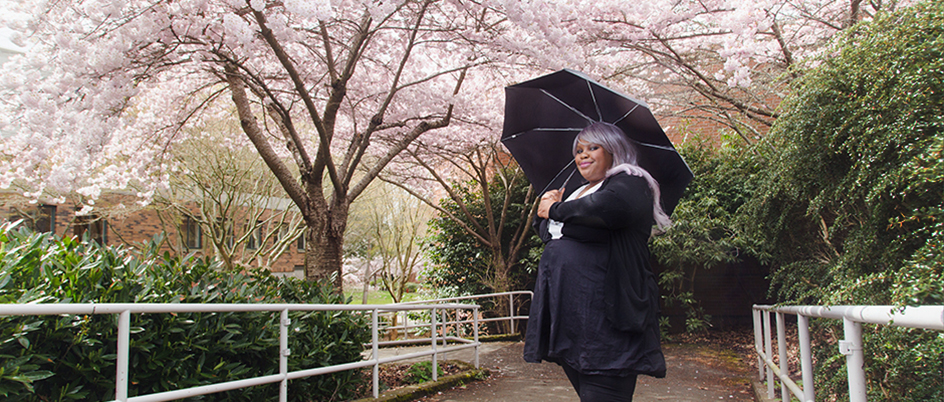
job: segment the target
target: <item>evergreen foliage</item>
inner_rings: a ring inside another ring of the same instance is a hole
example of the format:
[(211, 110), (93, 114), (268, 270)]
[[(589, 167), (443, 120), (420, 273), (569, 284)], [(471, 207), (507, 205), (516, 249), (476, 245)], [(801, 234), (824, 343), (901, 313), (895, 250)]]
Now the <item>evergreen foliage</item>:
[(685, 328), (689, 333), (709, 328), (711, 316), (705, 315), (693, 290), (693, 285), (699, 274), (722, 265), (741, 261), (745, 255), (765, 257), (761, 246), (737, 225), (737, 211), (752, 195), (750, 179), (756, 172), (758, 166), (749, 147), (737, 140), (730, 141), (726, 138), (720, 148), (702, 138), (694, 137), (679, 146), (679, 150), (695, 176), (672, 215), (673, 225), (666, 233), (654, 237), (649, 241), (653, 257), (662, 270), (659, 274), (659, 283), (664, 301), (667, 306), (680, 305), (686, 313)]
[(756, 197), (748, 206), (754, 229), (773, 245), (772, 253), (779, 264), (774, 280), (783, 301), (804, 303), (925, 304), (942, 301), (940, 274), (943, 261), (933, 251), (942, 241), (941, 208), (944, 198), (941, 148), (944, 131), (944, 5), (928, 2), (853, 28), (836, 43), (834, 52), (800, 80), (793, 95), (784, 102), (784, 112), (768, 137), (775, 150), (759, 179)]
[[(493, 257), (491, 249), (477, 240), (455, 220), (441, 213), (429, 223), (433, 231), (431, 238), (430, 257), (433, 264), (425, 273), (426, 283), (446, 296), (481, 294), (489, 293), (494, 290), (487, 285)], [(499, 180), (490, 180), (489, 189), (494, 216), (499, 216), (508, 191), (511, 199), (507, 219), (503, 223), (501, 247), (507, 252), (511, 246), (512, 238), (519, 227), (524, 225), (530, 234), (519, 258), (519, 263), (510, 271), (511, 289), (528, 289), (537, 270), (537, 264), (543, 249), (540, 240), (530, 227), (531, 222), (523, 222), (519, 217), (528, 215), (521, 213), (533, 207), (530, 203), (524, 204), (530, 183), (523, 179), (510, 181), (516, 184), (509, 189)], [(464, 201), (464, 205), (483, 227), (487, 227), (485, 205), (477, 182), (471, 181), (466, 183), (455, 183), (454, 188)], [(447, 196), (441, 200), (440, 206), (454, 216), (467, 221), (458, 204)], [(507, 175), (524, 175), (520, 170), (504, 172)], [(472, 222), (466, 222), (469, 226), (473, 226)]]
[[(206, 259), (177, 258), (156, 253), (156, 241), (143, 253), (127, 247), (110, 247), (71, 238), (59, 239), (47, 234), (34, 234), (8, 223), (0, 225), (0, 303), (343, 303), (342, 297), (334, 293), (330, 284), (272, 277), (265, 271), (245, 273), (220, 271), (218, 264)], [(279, 313), (251, 313), (132, 314), (129, 396), (224, 382), (254, 376), (278, 373)], [(61, 315), (53, 316), (0, 316), (0, 398), (12, 401), (110, 400), (114, 398), (117, 328), (117, 315)], [(359, 360), (363, 342), (369, 341), (369, 328), (363, 316), (333, 312), (292, 312), (291, 322), (289, 370), (320, 367)], [(289, 392), (292, 400), (349, 400), (362, 380), (357, 372), (347, 371), (289, 382)], [(272, 384), (204, 396), (202, 400), (248, 401), (269, 400), (278, 395), (278, 384)]]
[[(944, 300), (944, 256), (940, 252), (944, 238), (942, 206), (944, 202), (944, 162), (941, 155), (944, 125), (944, 2), (929, 1), (855, 26), (843, 33), (821, 60), (820, 65), (799, 79), (767, 139), (771, 151), (757, 178), (755, 196), (743, 206), (744, 222), (767, 242), (773, 261), (772, 289), (782, 302), (793, 304), (892, 304), (896, 305), (939, 304)], [(942, 400), (944, 393), (940, 371), (944, 339), (942, 334), (866, 326), (865, 337), (870, 400), (920, 401)], [(822, 345), (818, 350), (820, 392), (828, 399), (845, 393), (844, 361), (832, 345)], [(835, 339), (826, 335), (839, 330), (836, 323), (816, 322), (823, 339)]]

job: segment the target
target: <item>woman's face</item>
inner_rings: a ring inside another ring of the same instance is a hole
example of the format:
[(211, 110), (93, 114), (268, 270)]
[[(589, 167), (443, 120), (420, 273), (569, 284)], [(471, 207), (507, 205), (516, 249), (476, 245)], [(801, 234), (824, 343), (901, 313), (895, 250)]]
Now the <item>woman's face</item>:
[(607, 170), (611, 168), (613, 160), (612, 155), (608, 152), (599, 144), (579, 141), (575, 150), (575, 161), (578, 170), (582, 176), (592, 184), (595, 184), (604, 179)]

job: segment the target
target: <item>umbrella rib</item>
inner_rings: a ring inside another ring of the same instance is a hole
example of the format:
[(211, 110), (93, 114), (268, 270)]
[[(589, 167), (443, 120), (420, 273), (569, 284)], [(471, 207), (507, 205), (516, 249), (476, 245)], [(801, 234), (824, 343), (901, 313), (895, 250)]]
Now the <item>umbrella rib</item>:
[(595, 121), (594, 120), (573, 107), (555, 96), (550, 93), (544, 89), (540, 89), (540, 91), (552, 99), (564, 106), (585, 119), (591, 122)]
[(599, 105), (596, 98), (590, 81), (586, 81), (587, 86), (596, 111), (598, 116), (598, 121), (602, 121), (603, 119), (602, 114), (600, 110)]
[(635, 109), (639, 107), (639, 104), (635, 104), (632, 109), (631, 109), (621, 117), (614, 122), (613, 123), (613, 124), (617, 124), (624, 119), (630, 115)]
[(637, 141), (633, 139), (630, 139), (632, 142), (641, 146), (649, 147), (677, 153), (678, 151), (672, 146), (666, 146), (646, 143)]
[(530, 132), (541, 131), (571, 132), (579, 132), (583, 130), (582, 128), (536, 128), (521, 132), (520, 132), (510, 136), (501, 139), (500, 141), (502, 142), (513, 139), (517, 137)]
[[(565, 172), (569, 167), (575, 163), (575, 162), (576, 161), (572, 160), (556, 174), (540, 193), (540, 194), (544, 194), (553, 182), (557, 180), (557, 178), (561, 176), (561, 174)], [(569, 182), (570, 177), (567, 177), (569, 178), (565, 181), (565, 186), (568, 180)], [(573, 172), (571, 172), (571, 177), (573, 174)]]

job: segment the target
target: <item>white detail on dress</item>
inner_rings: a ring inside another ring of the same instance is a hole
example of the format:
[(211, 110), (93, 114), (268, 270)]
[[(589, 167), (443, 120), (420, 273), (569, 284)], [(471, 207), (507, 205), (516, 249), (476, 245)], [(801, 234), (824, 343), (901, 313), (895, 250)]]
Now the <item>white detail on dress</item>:
[[(586, 184), (582, 186), (570, 194), (570, 195), (564, 202), (569, 201), (586, 196), (595, 192), (601, 187), (603, 181), (602, 180), (584, 192), (584, 190), (587, 186)], [(552, 239), (559, 239), (563, 236), (562, 231), (564, 223), (556, 221), (552, 219), (548, 219), (548, 230)]]

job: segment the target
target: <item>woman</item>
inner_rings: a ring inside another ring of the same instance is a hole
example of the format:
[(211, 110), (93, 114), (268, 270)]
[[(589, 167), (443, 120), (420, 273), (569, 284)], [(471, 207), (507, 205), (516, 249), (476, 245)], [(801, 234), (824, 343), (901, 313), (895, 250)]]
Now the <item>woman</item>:
[(658, 321), (658, 288), (649, 264), (648, 240), (653, 231), (664, 229), (672, 223), (660, 207), (658, 183), (642, 168), (636, 164), (635, 150), (618, 127), (607, 123), (594, 123), (580, 132), (574, 143), (574, 156), (578, 171), (589, 182), (565, 197), (560, 190), (550, 190), (542, 196), (535, 225), (546, 245), (541, 260), (527, 329), (524, 357), (527, 362), (552, 361), (562, 366), (582, 402), (631, 401), (638, 373), (664, 378), (666, 367), (660, 344)]

